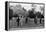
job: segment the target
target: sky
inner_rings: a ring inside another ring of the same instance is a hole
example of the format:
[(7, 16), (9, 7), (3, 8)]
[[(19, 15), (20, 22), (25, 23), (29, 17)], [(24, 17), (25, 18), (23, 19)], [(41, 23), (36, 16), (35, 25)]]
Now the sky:
[(31, 5), (33, 4), (24, 4), (18, 3), (20, 4), (16, 3), (10, 3), (11, 6), (19, 5), (19, 4), (27, 10), (31, 9), (32, 8)]
[[(28, 4), (16, 3), (10, 3), (10, 6), (13, 6), (20, 5), (26, 9), (28, 12), (29, 8), (31, 11), (32, 7), (33, 9), (32, 4)], [(43, 7), (43, 5), (35, 4), (35, 11), (38, 12), (38, 11), (41, 12), (40, 7), (40, 6)]]

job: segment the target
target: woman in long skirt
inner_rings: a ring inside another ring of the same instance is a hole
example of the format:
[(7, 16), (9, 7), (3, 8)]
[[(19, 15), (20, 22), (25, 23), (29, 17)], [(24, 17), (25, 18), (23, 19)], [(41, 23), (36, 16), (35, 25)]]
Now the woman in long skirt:
[(22, 20), (25, 18), (21, 17), (20, 16), (20, 21), (19, 22), (20, 26), (23, 26), (24, 21)]

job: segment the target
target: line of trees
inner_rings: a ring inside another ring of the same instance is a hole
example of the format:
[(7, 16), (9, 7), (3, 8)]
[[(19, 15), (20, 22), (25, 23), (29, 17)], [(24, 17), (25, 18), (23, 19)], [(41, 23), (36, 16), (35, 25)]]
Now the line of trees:
[[(37, 16), (38, 18), (44, 18), (44, 15), (41, 14), (40, 12), (37, 12), (34, 14), (34, 9), (30, 10), (27, 12), (26, 9), (23, 7), (22, 10), (19, 10), (19, 12), (17, 12), (13, 15), (14, 12), (13, 12), (13, 10), (9, 8), (9, 17), (11, 19), (12, 17), (18, 17), (19, 15), (17, 13), (22, 13), (24, 16), (27, 16), (31, 18), (35, 18)], [(21, 11), (22, 11), (22, 12)], [(25, 14), (24, 14), (25, 13)]]
[(29, 15), (27, 15), (31, 18), (35, 18), (37, 16), (39, 18), (44, 18), (44, 14), (43, 16), (40, 12), (36, 12), (34, 15), (34, 11), (30, 11), (29, 9), (28, 13), (29, 11)]

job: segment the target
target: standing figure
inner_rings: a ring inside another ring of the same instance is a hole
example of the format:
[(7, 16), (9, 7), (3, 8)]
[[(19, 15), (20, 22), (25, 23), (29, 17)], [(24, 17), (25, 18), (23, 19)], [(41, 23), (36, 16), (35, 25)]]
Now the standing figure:
[(20, 20), (18, 16), (17, 22), (17, 26), (19, 26), (19, 22)]
[(26, 20), (25, 23), (27, 23), (28, 19), (26, 16)]
[(35, 24), (37, 24), (37, 15), (34, 19)]
[(24, 18), (22, 17), (24, 16), (20, 17), (20, 23), (19, 21), (20, 26), (22, 26), (24, 22), (23, 20)]
[(40, 16), (40, 23), (41, 25), (41, 20), (42, 18)]

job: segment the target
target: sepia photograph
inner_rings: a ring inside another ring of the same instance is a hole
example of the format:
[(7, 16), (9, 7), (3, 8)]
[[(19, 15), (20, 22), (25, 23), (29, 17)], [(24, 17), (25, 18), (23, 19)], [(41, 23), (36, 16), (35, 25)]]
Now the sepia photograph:
[(5, 22), (6, 22), (7, 25), (4, 26), (8, 29), (5, 30), (16, 30), (29, 29), (43, 29), (44, 27), (44, 12), (45, 8), (44, 10), (45, 6), (44, 8), (45, 4), (43, 3), (35, 3), (23, 2), (14, 2), (8, 1), (10, 2), (5, 2), (7, 3), (7, 7), (5, 8), (6, 10), (6, 12), (5, 12), (7, 16), (5, 17), (7, 17)]

